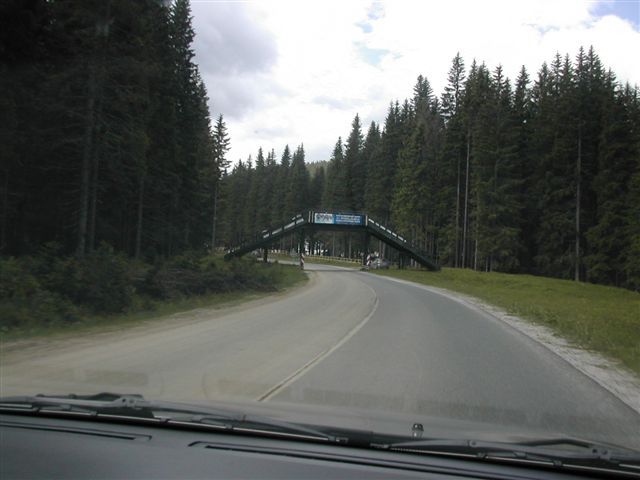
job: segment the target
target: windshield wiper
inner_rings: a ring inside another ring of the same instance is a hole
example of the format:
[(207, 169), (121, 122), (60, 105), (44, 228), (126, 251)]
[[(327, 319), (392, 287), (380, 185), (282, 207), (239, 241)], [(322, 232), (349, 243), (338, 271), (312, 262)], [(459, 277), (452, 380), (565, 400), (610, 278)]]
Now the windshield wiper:
[(407, 441), (378, 445), (377, 448), (393, 451), (456, 456), (484, 460), (535, 464), (575, 470), (594, 471), (610, 471), (640, 478), (640, 452), (619, 447), (600, 444), (570, 437), (557, 437), (524, 442), (496, 442), (469, 440), (452, 440), (430, 439)]
[(261, 416), (249, 415), (231, 410), (181, 405), (176, 403), (148, 401), (141, 395), (122, 395), (110, 393), (102, 393), (88, 396), (76, 395), (51, 396), (43, 395), (0, 398), (0, 412), (88, 417), (92, 417), (107, 420), (126, 420), (175, 426), (191, 427), (247, 434), (260, 435), (290, 439), (316, 441), (335, 443), (347, 443), (345, 438), (329, 434), (318, 429)]

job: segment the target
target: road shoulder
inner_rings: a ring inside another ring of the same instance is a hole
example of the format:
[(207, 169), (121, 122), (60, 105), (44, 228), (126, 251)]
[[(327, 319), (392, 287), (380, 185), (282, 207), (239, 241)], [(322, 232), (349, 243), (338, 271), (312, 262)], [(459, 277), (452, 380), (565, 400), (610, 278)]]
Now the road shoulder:
[(543, 325), (534, 324), (519, 317), (512, 315), (501, 309), (473, 297), (441, 288), (428, 286), (418, 283), (386, 276), (376, 275), (376, 278), (383, 278), (394, 282), (406, 284), (443, 296), (464, 305), (469, 308), (478, 310), (498, 320), (543, 346), (608, 391), (635, 411), (640, 414), (640, 379), (630, 371), (618, 364), (598, 353), (586, 350), (573, 345), (565, 339), (559, 336)]

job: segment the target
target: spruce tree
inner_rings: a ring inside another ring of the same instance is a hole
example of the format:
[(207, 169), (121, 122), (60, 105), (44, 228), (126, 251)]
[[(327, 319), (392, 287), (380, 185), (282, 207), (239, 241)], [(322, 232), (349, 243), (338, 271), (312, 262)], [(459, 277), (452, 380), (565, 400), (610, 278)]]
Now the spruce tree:
[(296, 150), (292, 158), (289, 177), (288, 178), (288, 188), (285, 203), (285, 211), (289, 217), (306, 210), (309, 206), (309, 174), (305, 162), (305, 154), (303, 145), (300, 145)]
[(345, 145), (344, 160), (344, 187), (346, 191), (345, 208), (350, 211), (357, 211), (362, 209), (364, 202), (364, 193), (366, 174), (366, 165), (362, 158), (363, 138), (359, 116), (357, 113), (352, 123), (352, 128)]
[(347, 208), (346, 202), (347, 202), (345, 175), (344, 156), (343, 147), (341, 138), (338, 138), (336, 143), (327, 168), (326, 180), (322, 203), (324, 209), (329, 211), (344, 210)]

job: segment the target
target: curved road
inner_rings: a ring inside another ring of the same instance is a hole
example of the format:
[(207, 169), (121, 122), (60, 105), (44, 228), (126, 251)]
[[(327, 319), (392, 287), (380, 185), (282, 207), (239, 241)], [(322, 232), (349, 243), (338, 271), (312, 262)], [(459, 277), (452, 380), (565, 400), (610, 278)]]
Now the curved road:
[(141, 393), (150, 398), (183, 401), (241, 398), (272, 402), (278, 401), (403, 412), (506, 425), (524, 426), (586, 438), (595, 438), (640, 447), (640, 416), (600, 386), (541, 345), (489, 315), (415, 285), (400, 283), (364, 272), (317, 265), (307, 265), (312, 272), (309, 285), (291, 293), (229, 309), (195, 311), (166, 322), (150, 323), (129, 330), (4, 350), (0, 359), (0, 395), (109, 391)]

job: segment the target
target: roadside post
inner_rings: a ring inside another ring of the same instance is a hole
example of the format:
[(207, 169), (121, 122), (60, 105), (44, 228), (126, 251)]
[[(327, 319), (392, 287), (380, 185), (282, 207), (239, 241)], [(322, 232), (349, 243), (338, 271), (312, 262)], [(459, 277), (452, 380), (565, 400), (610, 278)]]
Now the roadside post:
[(370, 263), (370, 254), (369, 250), (370, 242), (370, 236), (368, 233), (364, 233), (363, 244), (364, 245), (362, 257), (362, 262), (363, 266), (367, 266), (368, 267)]
[(305, 233), (304, 229), (300, 232), (298, 248), (300, 263), (300, 268), (304, 270), (304, 255), (305, 237)]

